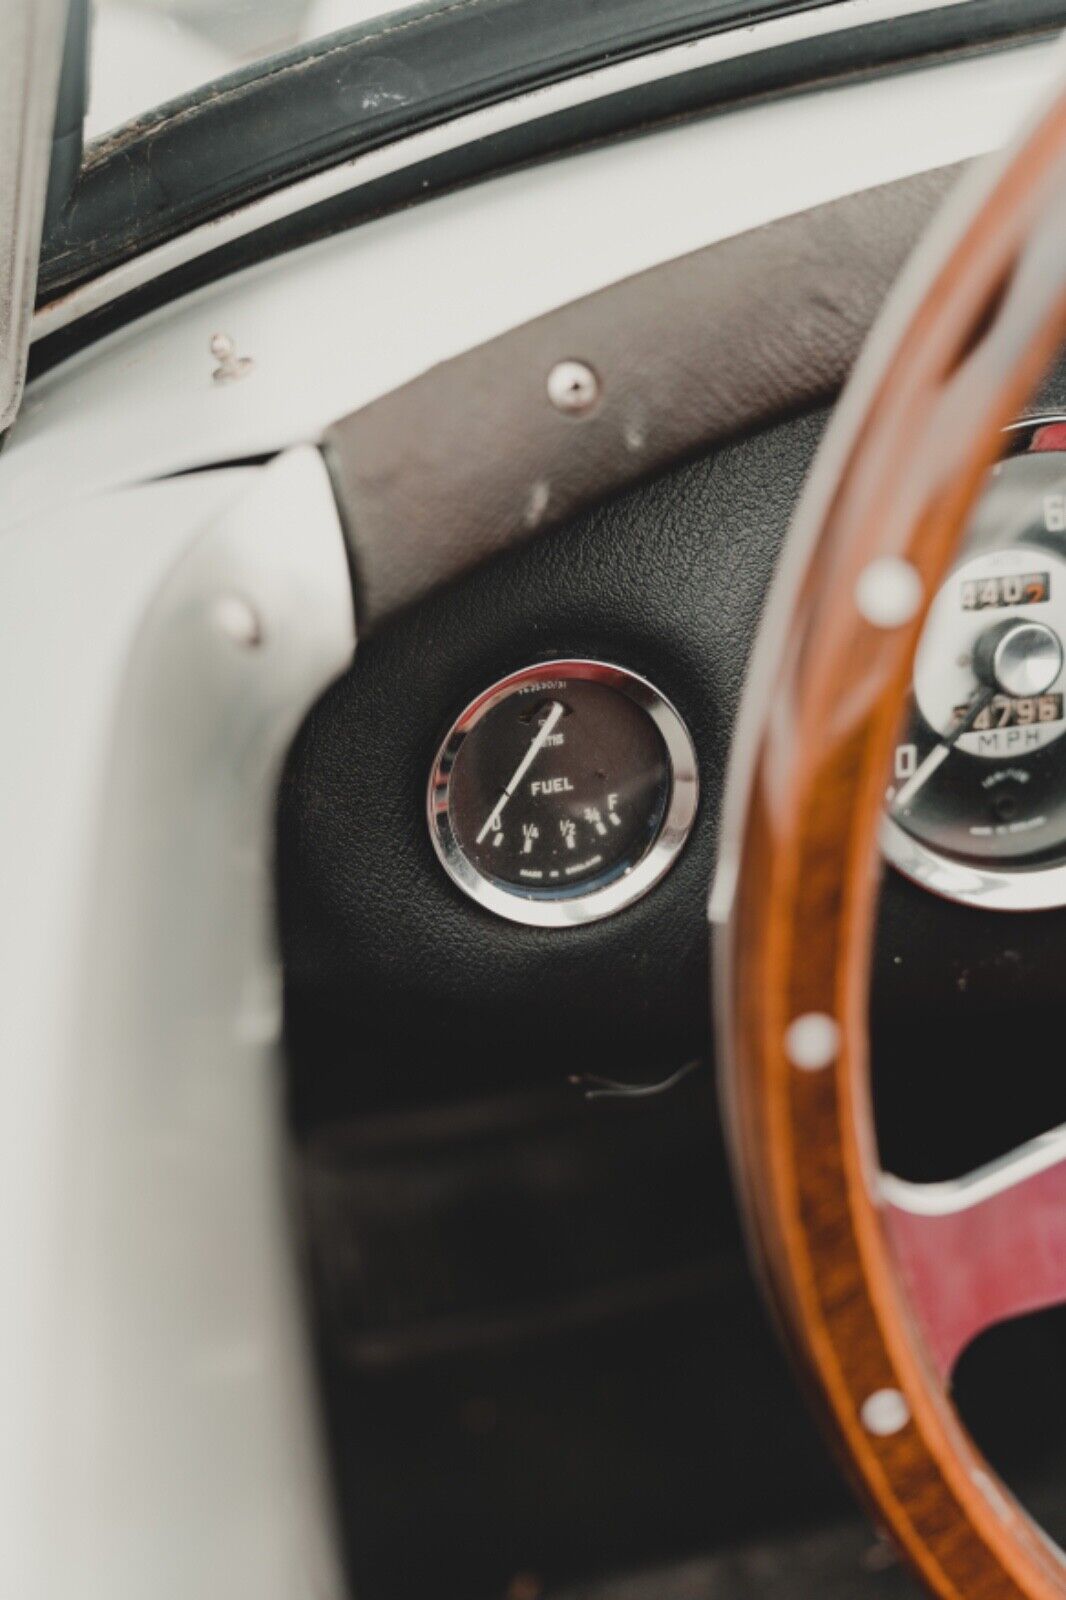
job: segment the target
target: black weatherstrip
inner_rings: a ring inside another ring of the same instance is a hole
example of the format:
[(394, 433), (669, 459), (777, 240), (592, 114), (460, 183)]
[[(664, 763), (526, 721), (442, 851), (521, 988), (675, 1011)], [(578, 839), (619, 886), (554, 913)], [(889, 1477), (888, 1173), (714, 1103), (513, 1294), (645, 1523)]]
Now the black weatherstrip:
[[(179, 102), (120, 133), (92, 153), (71, 203), (45, 242), (39, 285), (42, 303), (195, 225), (308, 173), (544, 82), (660, 44), (730, 26), (754, 11), (750, 1), (667, 0), (651, 9), (641, 0), (463, 0), (441, 11), (407, 12), (374, 30), (335, 35), (316, 50), (282, 58), (265, 73), (235, 75), (195, 100)], [(626, 88), (402, 167), (213, 250), (57, 333), (36, 349), (31, 372), (38, 373), (105, 331), (189, 290), (265, 257), (465, 183), (579, 148), (749, 102), (1040, 38), (1066, 22), (1065, 0), (972, 0), (956, 5), (801, 40)], [(619, 33), (626, 25), (626, 49), (603, 42), (611, 19)], [(760, 15), (804, 8), (788, 5), (763, 8)], [(583, 41), (575, 40), (574, 17), (582, 18)]]
[(440, 6), (414, 6), (239, 71), (145, 115), (89, 149), (78, 189), (44, 241), (40, 285), (46, 296), (196, 224), (324, 167), (489, 104), (609, 63), (765, 16), (819, 8), (833, 0), (654, 0), (454, 0)]

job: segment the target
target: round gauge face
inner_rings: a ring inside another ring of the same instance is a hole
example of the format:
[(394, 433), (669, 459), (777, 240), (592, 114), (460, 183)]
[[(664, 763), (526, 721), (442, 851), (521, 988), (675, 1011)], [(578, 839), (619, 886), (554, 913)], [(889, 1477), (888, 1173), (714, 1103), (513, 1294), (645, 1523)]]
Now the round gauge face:
[(675, 709), (647, 681), (623, 669), (598, 662), (564, 661), (532, 666), (493, 685), (464, 711), (440, 750), (430, 780), (428, 806), (431, 836), (444, 867), (463, 890), (489, 909), (512, 920), (543, 926), (572, 926), (612, 914), (645, 893), (673, 863), (693, 822), (697, 796), (696, 764), (691, 740)]
[(968, 902), (1011, 908), (1066, 904), (1066, 671), (1066, 452), (1031, 446), (1040, 433), (1030, 428), (1025, 437), (1031, 448), (1008, 458), (996, 468), (974, 518), (963, 555), (930, 607), (915, 663), (913, 695), (895, 752), (892, 779), (886, 795), (886, 854), (907, 873), (939, 891)]

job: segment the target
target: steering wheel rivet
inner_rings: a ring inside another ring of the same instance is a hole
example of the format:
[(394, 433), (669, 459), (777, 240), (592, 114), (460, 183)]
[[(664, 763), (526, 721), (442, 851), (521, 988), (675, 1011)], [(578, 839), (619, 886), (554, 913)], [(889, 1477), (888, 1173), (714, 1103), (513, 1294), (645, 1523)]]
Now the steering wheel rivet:
[(863, 1426), (869, 1434), (878, 1437), (889, 1437), (901, 1431), (910, 1421), (910, 1409), (904, 1395), (896, 1389), (887, 1388), (873, 1392), (862, 1404), (860, 1415)]
[(915, 616), (922, 603), (924, 587), (920, 574), (910, 562), (896, 557), (883, 557), (872, 561), (860, 574), (855, 590), (855, 602), (860, 613), (867, 622), (880, 629), (892, 629), (902, 626)]
[(826, 1013), (812, 1012), (801, 1015), (790, 1024), (785, 1035), (785, 1049), (788, 1060), (801, 1071), (816, 1071), (828, 1067), (836, 1059), (840, 1045), (840, 1029), (835, 1020)]

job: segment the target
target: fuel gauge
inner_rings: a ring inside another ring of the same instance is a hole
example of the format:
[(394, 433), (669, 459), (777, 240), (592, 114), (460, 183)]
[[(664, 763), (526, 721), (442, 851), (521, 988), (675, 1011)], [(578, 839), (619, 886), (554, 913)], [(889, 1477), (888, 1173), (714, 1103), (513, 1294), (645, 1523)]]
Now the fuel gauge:
[(649, 682), (624, 669), (599, 662), (566, 660), (530, 667), (493, 685), (463, 712), (440, 750), (430, 779), (428, 807), (431, 836), (444, 867), (465, 892), (500, 916), (540, 926), (573, 926), (610, 915), (648, 891), (671, 866), (691, 828), (697, 801), (696, 762), (691, 740), (676, 710)]

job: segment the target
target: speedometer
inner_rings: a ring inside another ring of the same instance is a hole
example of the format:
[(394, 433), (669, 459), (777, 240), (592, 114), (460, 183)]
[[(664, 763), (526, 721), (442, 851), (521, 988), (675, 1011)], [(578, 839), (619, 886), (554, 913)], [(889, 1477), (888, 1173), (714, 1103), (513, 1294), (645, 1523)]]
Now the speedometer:
[(892, 781), (886, 795), (885, 852), (902, 871), (935, 890), (965, 902), (1007, 909), (1031, 909), (1066, 904), (1066, 675), (1063, 668), (1066, 627), (1066, 425), (1054, 418), (1012, 429), (1014, 452), (995, 468), (978, 507), (960, 561), (932, 602), (916, 658), (912, 698), (894, 757)]

